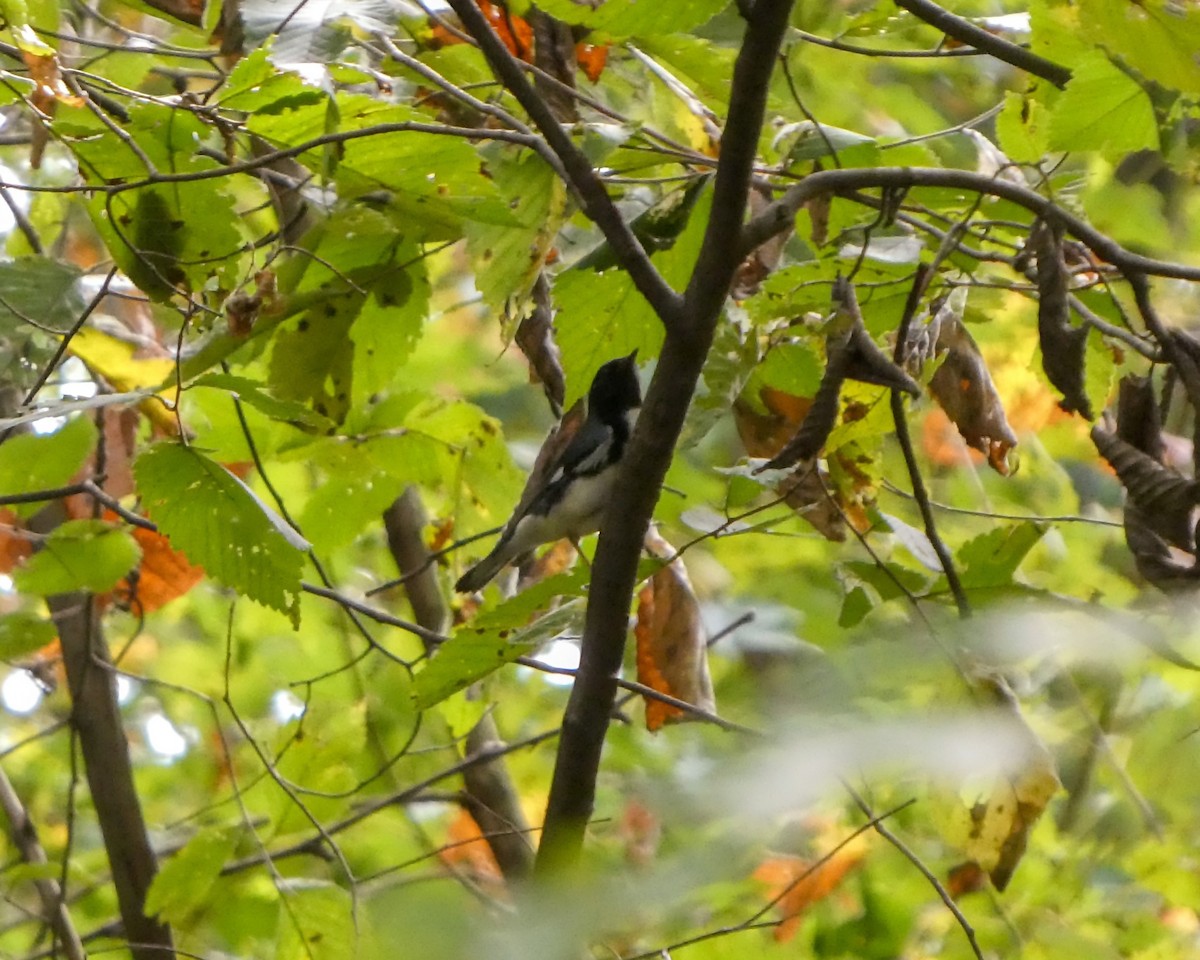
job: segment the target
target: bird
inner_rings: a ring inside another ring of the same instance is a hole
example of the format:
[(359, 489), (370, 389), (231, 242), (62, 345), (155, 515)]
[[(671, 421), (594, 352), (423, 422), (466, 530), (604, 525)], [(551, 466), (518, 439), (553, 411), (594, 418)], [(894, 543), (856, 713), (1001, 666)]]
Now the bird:
[(460, 593), (471, 593), (482, 589), (509, 563), (539, 545), (564, 538), (575, 539), (597, 531), (641, 406), (641, 391), (637, 375), (636, 352), (607, 362), (597, 370), (588, 392), (585, 417), (571, 435), (572, 416), (569, 412), (546, 439), (518, 504), (492, 551), (460, 577), (454, 588)]

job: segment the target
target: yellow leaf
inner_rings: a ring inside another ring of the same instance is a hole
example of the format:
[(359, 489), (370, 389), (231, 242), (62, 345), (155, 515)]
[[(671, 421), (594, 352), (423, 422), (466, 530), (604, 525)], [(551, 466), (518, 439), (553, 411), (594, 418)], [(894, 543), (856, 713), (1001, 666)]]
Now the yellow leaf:
[[(93, 328), (83, 328), (70, 341), (70, 352), (84, 362), (92, 372), (102, 377), (118, 392), (132, 391), (161, 384), (173, 372), (175, 361), (166, 357), (135, 357), (136, 346)], [(159, 428), (172, 435), (178, 433), (178, 425), (173, 413), (156, 398), (148, 398), (139, 404), (139, 408)]]

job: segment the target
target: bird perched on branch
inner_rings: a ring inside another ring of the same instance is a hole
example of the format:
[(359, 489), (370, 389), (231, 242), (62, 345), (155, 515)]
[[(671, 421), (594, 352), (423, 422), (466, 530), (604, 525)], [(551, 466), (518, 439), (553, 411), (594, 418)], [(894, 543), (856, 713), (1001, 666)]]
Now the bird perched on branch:
[(575, 539), (597, 531), (641, 404), (641, 395), (634, 354), (605, 363), (596, 373), (587, 395), (586, 412), (581, 423), (569, 413), (545, 441), (517, 507), (492, 551), (463, 575), (455, 585), (458, 592), (472, 592), (483, 588), (504, 566), (539, 545), (567, 537)]

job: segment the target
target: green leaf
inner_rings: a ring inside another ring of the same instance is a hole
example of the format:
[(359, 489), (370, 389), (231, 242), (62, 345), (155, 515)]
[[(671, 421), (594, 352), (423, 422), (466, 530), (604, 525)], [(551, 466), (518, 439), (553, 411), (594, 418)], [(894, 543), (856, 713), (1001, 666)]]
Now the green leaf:
[(487, 169), (520, 226), (480, 223), (467, 224), (465, 230), (469, 250), (474, 263), (476, 287), (490, 306), (501, 311), (512, 301), (519, 303), (528, 295), (567, 212), (567, 197), (562, 182), (540, 156), (505, 144), (487, 152)]
[(287, 613), (298, 627), (301, 570), (308, 544), (289, 524), (263, 503), (244, 483), (220, 465), (191, 448), (172, 443), (159, 443), (144, 451), (134, 463), (134, 474), (147, 512), (173, 544), (216, 581), (268, 607)]
[(1161, 0), (1133, 3), (1122, 0), (1089, 0), (1083, 20), (1087, 35), (1096, 45), (1108, 50), (1135, 71), (1169, 89), (1195, 95), (1200, 93), (1200, 65), (1195, 54), (1200, 48), (1200, 13), (1194, 4), (1165, 3)]
[[(663, 326), (625, 271), (613, 269), (599, 273), (577, 268), (562, 274), (555, 280), (554, 293), (560, 311), (555, 322), (557, 339), (567, 380), (565, 406), (584, 396), (600, 366), (608, 360), (638, 350), (638, 363), (644, 364), (658, 355), (664, 338)], [(666, 281), (678, 290), (685, 285), (695, 262), (711, 210), (712, 190), (706, 187), (693, 207), (686, 226), (672, 245), (651, 257)]]
[(429, 438), (415, 433), (402, 433), (398, 435), (375, 438), (365, 443), (339, 443), (336, 449), (327, 450), (322, 457), (325, 477), (305, 506), (299, 522), (322, 554), (352, 542), (366, 530), (378, 528), (381, 513), (394, 501), (408, 483), (438, 483), (441, 479), (437, 444)]
[(99, 520), (72, 520), (59, 525), (43, 543), (42, 548), (13, 572), (13, 581), (20, 591), (46, 596), (81, 590), (103, 592), (111, 588), (137, 565), (141, 551), (129, 532)]
[(1066, 151), (1095, 150), (1115, 159), (1126, 153), (1142, 149), (1159, 149), (1158, 126), (1150, 99), (1136, 82), (1111, 63), (1105, 54), (1096, 51), (1079, 64), (1065, 90), (1054, 105), (1049, 121), (1049, 144), (1052, 149)]
[(823, 365), (812, 347), (805, 343), (791, 342), (771, 347), (757, 373), (765, 384), (799, 397), (812, 397), (819, 386), (823, 372)]
[(430, 289), (424, 259), (417, 244), (403, 239), (387, 215), (358, 205), (339, 212), (305, 236), (302, 245), (312, 253), (298, 253), (280, 276), (293, 289), (314, 295), (312, 306), (276, 333), (270, 361), (271, 391), (284, 400), (310, 403), (319, 415), (340, 424), (353, 404), (361, 404), (387, 388), (418, 341), (428, 312)]
[[(0, 444), (0, 494), (21, 494), (56, 488), (69, 484), (94, 449), (96, 442), (96, 430), (89, 417), (75, 416), (53, 434), (42, 435), (30, 433), (16, 435)], [(40, 503), (16, 505), (9, 508), (19, 516), (30, 517), (45, 506)]]
[(447, 483), (447, 495), (452, 497), (458, 510), (455, 517), (455, 533), (465, 536), (505, 521), (521, 491), (525, 477), (515, 466), (496, 422), (472, 404), (434, 400), (420, 405), (406, 417), (405, 426), (412, 431), (440, 441), (453, 453), (453, 484)]
[(708, 39), (681, 33), (639, 37), (639, 47), (664, 65), (715, 112), (723, 112), (728, 103), (732, 78), (732, 71), (736, 53), (733, 49), (715, 43)]
[(370, 285), (370, 294), (349, 331), (354, 345), (352, 403), (359, 407), (389, 387), (417, 345), (430, 312), (430, 285), (425, 262), (416, 244), (401, 244), (391, 255), (392, 270), (384, 273)]
[(569, 0), (540, 0), (536, 6), (545, 14), (568, 23), (580, 25), (604, 38), (622, 39), (634, 36), (687, 33), (702, 25), (722, 11), (728, 4), (728, 0), (660, 0), (650, 3), (633, 0), (609, 0), (594, 7), (575, 3)]
[[(494, 609), (483, 623), (477, 620), (456, 630), (452, 638), (442, 645), (415, 679), (413, 689), (418, 709), (428, 709), (452, 694), (487, 676), (503, 665), (523, 656), (532, 655), (546, 641), (581, 624), (584, 610), (583, 600), (575, 598), (523, 628), (514, 629), (505, 603)], [(520, 601), (520, 609), (527, 609), (529, 603), (518, 597), (508, 603)]]
[(923, 596), (929, 587), (930, 577), (895, 563), (872, 563), (864, 561), (851, 561), (840, 566), (840, 578), (846, 591), (838, 622), (839, 626), (848, 627), (856, 625), (879, 604), (907, 596)]
[(145, 907), (146, 915), (159, 917), (163, 922), (174, 925), (185, 925), (190, 915), (205, 906), (206, 900), (223, 867), (234, 851), (237, 840), (237, 830), (220, 827), (203, 829), (188, 840), (184, 847), (162, 864), (147, 893)]
[(321, 432), (333, 430), (333, 421), (314, 412), (306, 405), (298, 402), (278, 399), (266, 392), (266, 385), (250, 378), (221, 373), (209, 373), (198, 378), (190, 384), (189, 388), (209, 388), (227, 393), (275, 420), (301, 424)]
[(992, 530), (978, 536), (964, 544), (957, 552), (957, 560), (961, 568), (960, 579), (965, 589), (1007, 587), (1013, 582), (1013, 575), (1029, 552), (1050, 528), (1048, 524), (1033, 522), (1023, 522)]
[(1039, 163), (1049, 149), (1049, 124), (1050, 116), (1044, 103), (1037, 96), (1009, 91), (1005, 95), (1004, 106), (996, 121), (997, 138), (1001, 150), (1015, 163)]
[(285, 883), (281, 890), (285, 902), (280, 902), (279, 933), (275, 948), (274, 960), (341, 960), (355, 955), (356, 936), (352, 902), (348, 892), (328, 882), (298, 878)]
[(84, 305), (78, 282), (83, 272), (73, 265), (43, 257), (29, 256), (0, 264), (0, 333), (10, 335), (20, 327), (29, 330), (26, 317), (36, 318), (40, 324), (66, 331), (82, 312)]
[(27, 613), (16, 612), (6, 614), (0, 620), (0, 660), (12, 661), (25, 656), (43, 647), (55, 638), (57, 631), (52, 621)]
[(211, 276), (228, 276), (230, 289), (237, 277), (238, 258), (233, 255), (242, 249), (242, 239), (235, 225), (240, 221), (230, 200), (208, 179), (143, 188), (116, 194), (99, 193), (87, 206), (90, 214), (110, 253), (133, 282), (155, 300), (170, 298), (179, 286), (202, 287)]

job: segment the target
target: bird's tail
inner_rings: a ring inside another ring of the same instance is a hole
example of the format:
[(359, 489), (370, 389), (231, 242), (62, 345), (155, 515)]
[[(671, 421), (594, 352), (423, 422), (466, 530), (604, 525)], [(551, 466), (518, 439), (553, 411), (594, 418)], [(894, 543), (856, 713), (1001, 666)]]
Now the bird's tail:
[(500, 543), (485, 557), (465, 572), (459, 579), (455, 585), (455, 590), (460, 593), (470, 593), (480, 590), (490, 582), (512, 558), (510, 551), (510, 544), (503, 538)]

